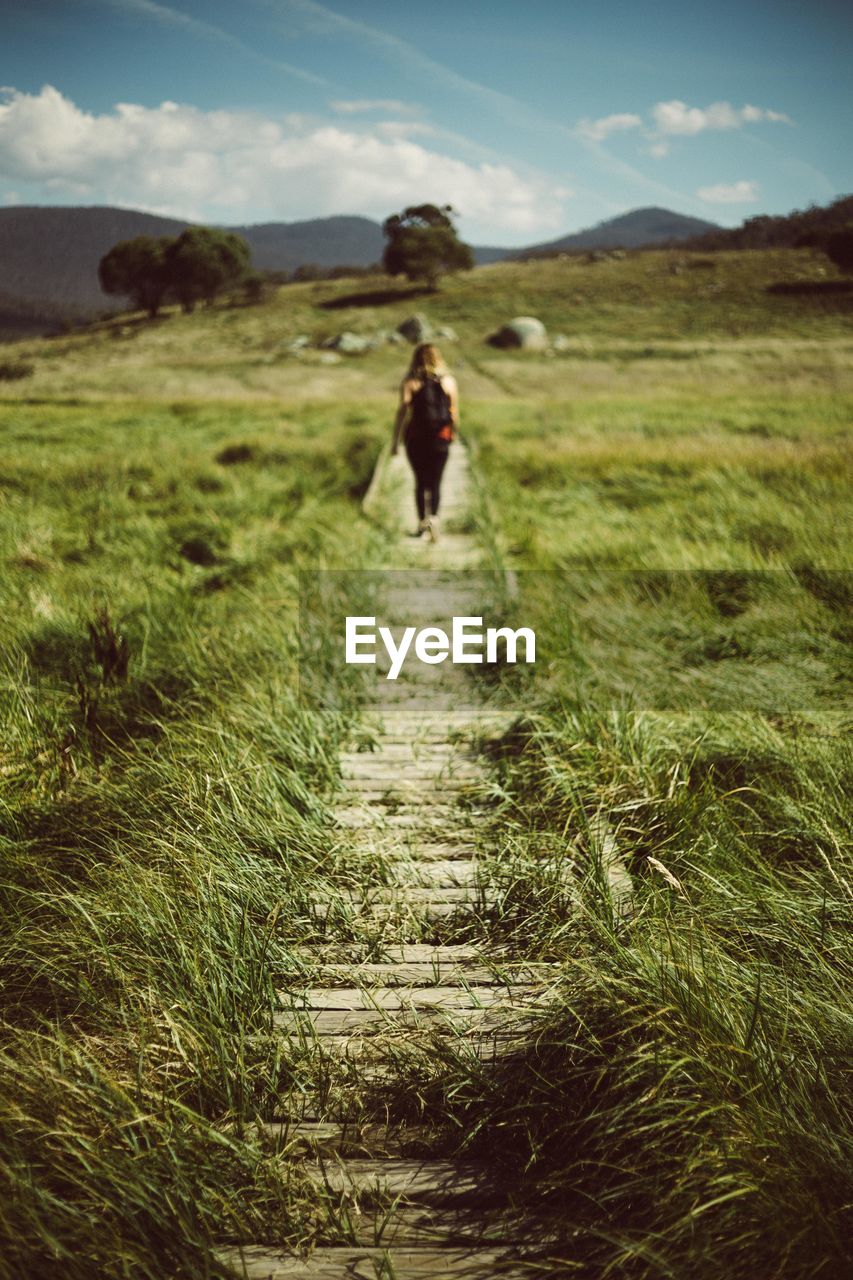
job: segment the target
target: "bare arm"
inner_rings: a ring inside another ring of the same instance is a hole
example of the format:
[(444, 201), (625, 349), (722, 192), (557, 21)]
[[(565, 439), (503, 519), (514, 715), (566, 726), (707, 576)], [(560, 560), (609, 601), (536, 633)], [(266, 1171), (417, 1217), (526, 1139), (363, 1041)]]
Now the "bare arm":
[(410, 412), (412, 397), (412, 384), (409, 380), (405, 380), (401, 387), (400, 401), (395, 420), (392, 439), (391, 452), (392, 457), (397, 454), (405, 425)]
[(442, 381), (450, 402), (451, 416), (451, 420), (454, 430), (458, 430), (459, 424), (459, 414), (458, 391), (456, 379), (449, 375)]

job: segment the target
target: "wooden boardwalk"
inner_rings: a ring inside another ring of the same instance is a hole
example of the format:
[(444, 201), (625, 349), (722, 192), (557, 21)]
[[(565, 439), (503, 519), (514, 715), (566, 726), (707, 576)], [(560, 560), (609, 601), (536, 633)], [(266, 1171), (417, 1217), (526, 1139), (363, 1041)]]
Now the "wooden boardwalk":
[[(358, 891), (315, 906), (327, 927), (328, 942), (306, 956), (305, 988), (281, 991), (277, 1030), (306, 1049), (306, 1085), (268, 1132), (340, 1225), (339, 1237), (302, 1258), (264, 1245), (235, 1246), (224, 1255), (240, 1274), (253, 1280), (440, 1277), (485, 1280), (532, 1276), (524, 1261), (524, 1237), (486, 1162), (447, 1159), (432, 1139), (445, 1118), (437, 1113), (413, 1126), (388, 1119), (394, 1110), (383, 1103), (383, 1089), (399, 1088), (400, 1063), (407, 1044), (424, 1043), (441, 1059), (441, 1043), (487, 1063), (529, 1034), (530, 1022), (547, 998), (549, 968), (493, 953), (470, 923), (472, 907), (489, 905), (477, 862), (486, 772), (472, 743), (504, 721), (480, 702), (464, 667), (410, 663), (394, 683), (377, 672), (367, 717), (373, 727), (373, 750), (342, 753), (343, 788), (336, 815), (337, 835), (366, 854), (364, 866), (385, 868), (382, 883), (365, 883)], [(480, 554), (470, 531), (468, 454), (458, 442), (453, 448), (444, 486), (441, 537), (436, 544), (408, 536), (415, 521), (405, 460), (394, 459), (371, 494), (394, 530), (388, 551), (389, 581), (383, 606), (389, 625), (448, 625), (452, 615), (482, 615)]]

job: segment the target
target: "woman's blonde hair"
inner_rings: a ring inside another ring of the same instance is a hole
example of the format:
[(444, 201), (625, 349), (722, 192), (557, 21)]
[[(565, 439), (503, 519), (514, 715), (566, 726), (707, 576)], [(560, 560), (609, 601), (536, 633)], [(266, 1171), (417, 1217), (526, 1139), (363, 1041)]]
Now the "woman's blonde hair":
[(426, 343), (417, 346), (413, 353), (408, 376), (411, 378), (440, 377), (447, 373), (447, 368), (439, 350), (435, 345)]

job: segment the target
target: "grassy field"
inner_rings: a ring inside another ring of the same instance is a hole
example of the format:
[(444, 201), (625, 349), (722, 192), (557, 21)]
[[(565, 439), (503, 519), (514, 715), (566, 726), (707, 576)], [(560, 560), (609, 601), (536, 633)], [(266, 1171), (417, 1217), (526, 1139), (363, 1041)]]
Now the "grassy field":
[[(292, 338), (391, 328), (415, 308), (458, 331), (454, 353), (480, 485), (479, 531), (520, 574), (523, 607), (538, 631), (542, 656), (535, 679), (490, 672), (490, 697), (526, 708), (511, 735), (493, 744), (495, 811), (484, 849), (498, 904), (481, 921), (491, 936), (562, 965), (559, 997), (531, 1054), (496, 1073), (416, 1055), (401, 1079), (400, 1113), (446, 1115), (449, 1143), (493, 1151), (557, 1232), (567, 1262), (557, 1275), (826, 1277), (841, 1274), (850, 1188), (850, 993), (849, 746), (849, 424), (853, 415), (853, 336), (849, 295), (826, 290), (817, 255), (785, 252), (715, 256), (713, 268), (676, 253), (484, 268), (423, 297), (383, 280), (288, 286), (263, 308), (218, 307), (150, 325), (126, 318), (65, 338), (19, 343), (8, 356), (34, 364), (32, 377), (0, 383), (0, 523), (3, 551), (0, 831), (3, 853), (0, 1276), (216, 1277), (215, 1239), (314, 1240), (323, 1217), (285, 1161), (275, 1159), (251, 1127), (299, 1077), (300, 1061), (271, 1033), (276, 981), (293, 967), (296, 946), (320, 937), (311, 899), (358, 877), (357, 855), (324, 831), (337, 778), (336, 751), (357, 716), (357, 696), (322, 643), (312, 655), (312, 686), (297, 690), (297, 571), (380, 564), (385, 534), (362, 518), (358, 504), (389, 421), (406, 349), (390, 347), (329, 365), (318, 350), (292, 355)], [(554, 356), (512, 357), (483, 345), (485, 335), (516, 313), (535, 313), (568, 341)], [(599, 820), (606, 818), (636, 879), (636, 917), (621, 923), (603, 886)]]

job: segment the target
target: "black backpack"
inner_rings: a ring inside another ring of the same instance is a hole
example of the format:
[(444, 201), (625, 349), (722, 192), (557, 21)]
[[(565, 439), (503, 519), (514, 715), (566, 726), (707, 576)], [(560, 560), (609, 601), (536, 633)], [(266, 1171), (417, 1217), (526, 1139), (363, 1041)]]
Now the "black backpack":
[(450, 399), (438, 378), (431, 376), (424, 376), (421, 387), (414, 393), (411, 404), (412, 411), (409, 432), (410, 437), (423, 442), (439, 440), (442, 430), (451, 424), (452, 416)]

